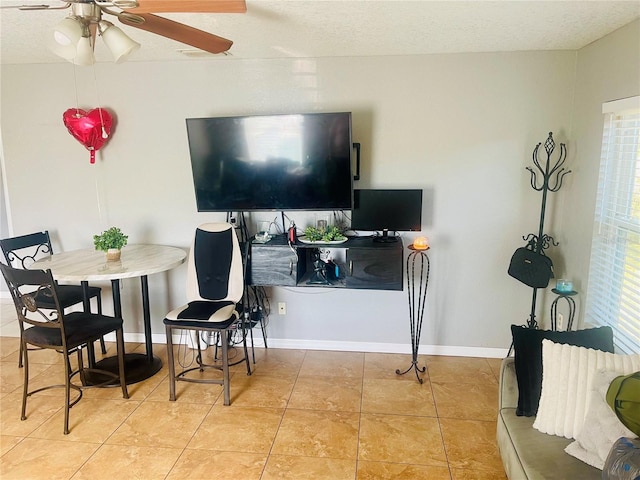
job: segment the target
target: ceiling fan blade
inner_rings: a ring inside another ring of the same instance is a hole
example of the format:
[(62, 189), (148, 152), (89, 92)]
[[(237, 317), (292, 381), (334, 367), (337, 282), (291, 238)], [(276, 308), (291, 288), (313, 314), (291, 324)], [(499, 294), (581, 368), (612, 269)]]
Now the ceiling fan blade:
[(233, 43), (232, 41), (169, 19), (151, 14), (141, 14), (135, 13), (135, 16), (145, 20), (141, 24), (128, 18), (126, 14), (118, 17), (120, 21), (126, 25), (134, 27), (160, 35), (214, 54), (221, 53), (229, 50)]
[(58, 5), (54, 6), (47, 4), (30, 5), (26, 4), (22, 5), (18, 5), (0, 6), (0, 9), (7, 9), (30, 10), (53, 10), (64, 9), (68, 8), (71, 4), (71, 2), (67, 2), (63, 5)]
[(246, 4), (245, 0), (138, 0), (138, 7), (127, 10), (133, 13), (160, 13), (177, 12), (200, 13), (246, 13)]

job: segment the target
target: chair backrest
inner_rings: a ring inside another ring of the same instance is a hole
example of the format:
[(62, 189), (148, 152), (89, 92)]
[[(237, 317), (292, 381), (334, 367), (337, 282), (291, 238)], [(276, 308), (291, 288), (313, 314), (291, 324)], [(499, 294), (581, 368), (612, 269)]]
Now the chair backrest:
[[(23, 330), (23, 322), (34, 325), (50, 328), (56, 328), (62, 330), (62, 338), (64, 338), (63, 315), (55, 290), (55, 283), (50, 270), (38, 270), (18, 269), (0, 263), (0, 267), (13, 300), (21, 327)], [(46, 298), (49, 304), (55, 305), (55, 309), (40, 307), (42, 298)]]
[(230, 301), (235, 303), (239, 302), (242, 297), (244, 289), (243, 263), (238, 240), (233, 226), (228, 223), (208, 223), (199, 226), (196, 230), (193, 242), (188, 259), (187, 284), (187, 298), (188, 302), (205, 300), (214, 301)]
[(48, 231), (44, 231), (15, 237), (0, 239), (0, 246), (8, 266), (24, 269), (41, 258), (53, 254), (50, 238)]

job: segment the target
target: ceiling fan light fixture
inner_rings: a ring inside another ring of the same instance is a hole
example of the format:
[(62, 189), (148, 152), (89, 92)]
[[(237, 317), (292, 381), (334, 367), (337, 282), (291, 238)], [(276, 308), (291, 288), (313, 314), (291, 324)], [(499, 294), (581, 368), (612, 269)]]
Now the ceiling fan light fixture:
[(84, 36), (80, 38), (77, 44), (76, 54), (72, 61), (75, 65), (88, 66), (95, 64), (95, 59), (93, 49), (92, 40), (90, 36)]
[(119, 28), (115, 26), (110, 22), (105, 20), (101, 20), (98, 25), (98, 28), (104, 42), (112, 54), (114, 58), (115, 63), (121, 63), (127, 59), (129, 55), (138, 49), (141, 45), (133, 40), (128, 36)]
[(51, 39), (49, 43), (49, 49), (55, 54), (67, 60), (71, 60), (76, 56), (77, 44), (83, 36), (84, 26), (82, 22), (75, 17), (67, 17), (57, 24), (52, 33)]

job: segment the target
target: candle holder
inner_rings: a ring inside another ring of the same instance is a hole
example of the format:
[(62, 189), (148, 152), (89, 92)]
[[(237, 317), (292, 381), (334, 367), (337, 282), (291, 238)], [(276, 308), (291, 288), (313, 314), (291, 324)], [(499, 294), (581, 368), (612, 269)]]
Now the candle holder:
[[(418, 364), (418, 355), (419, 345), (426, 302), (426, 295), (429, 278), (430, 268), (430, 262), (426, 252), (430, 246), (419, 244), (417, 249), (413, 244), (408, 247), (411, 251), (407, 258), (406, 268), (407, 276), (407, 284), (409, 308), (410, 329), (412, 352), (412, 361), (410, 366), (404, 371), (396, 369), (396, 375), (404, 375), (413, 369), (420, 384), (424, 381), (419, 374), (426, 372), (426, 366), (420, 368)], [(419, 269), (419, 275), (416, 279), (416, 270)]]
[(567, 279), (558, 279), (556, 283), (556, 288), (553, 290), (556, 290), (561, 293), (571, 293), (573, 290), (573, 282)]

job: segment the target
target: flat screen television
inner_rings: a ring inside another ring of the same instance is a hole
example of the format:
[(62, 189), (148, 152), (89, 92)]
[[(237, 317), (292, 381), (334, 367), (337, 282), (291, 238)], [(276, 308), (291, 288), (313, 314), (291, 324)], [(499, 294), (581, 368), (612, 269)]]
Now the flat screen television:
[(382, 232), (382, 236), (374, 237), (374, 241), (396, 241), (395, 237), (389, 236), (387, 232), (410, 231), (420, 231), (422, 218), (422, 199), (423, 191), (419, 189), (355, 189), (354, 194), (354, 203), (351, 220), (351, 230), (376, 231)]
[(322, 210), (349, 210), (352, 206), (352, 183), (351, 160), (352, 148), (350, 112), (331, 113), (285, 114), (186, 119), (187, 132), (197, 207), (198, 211)]

